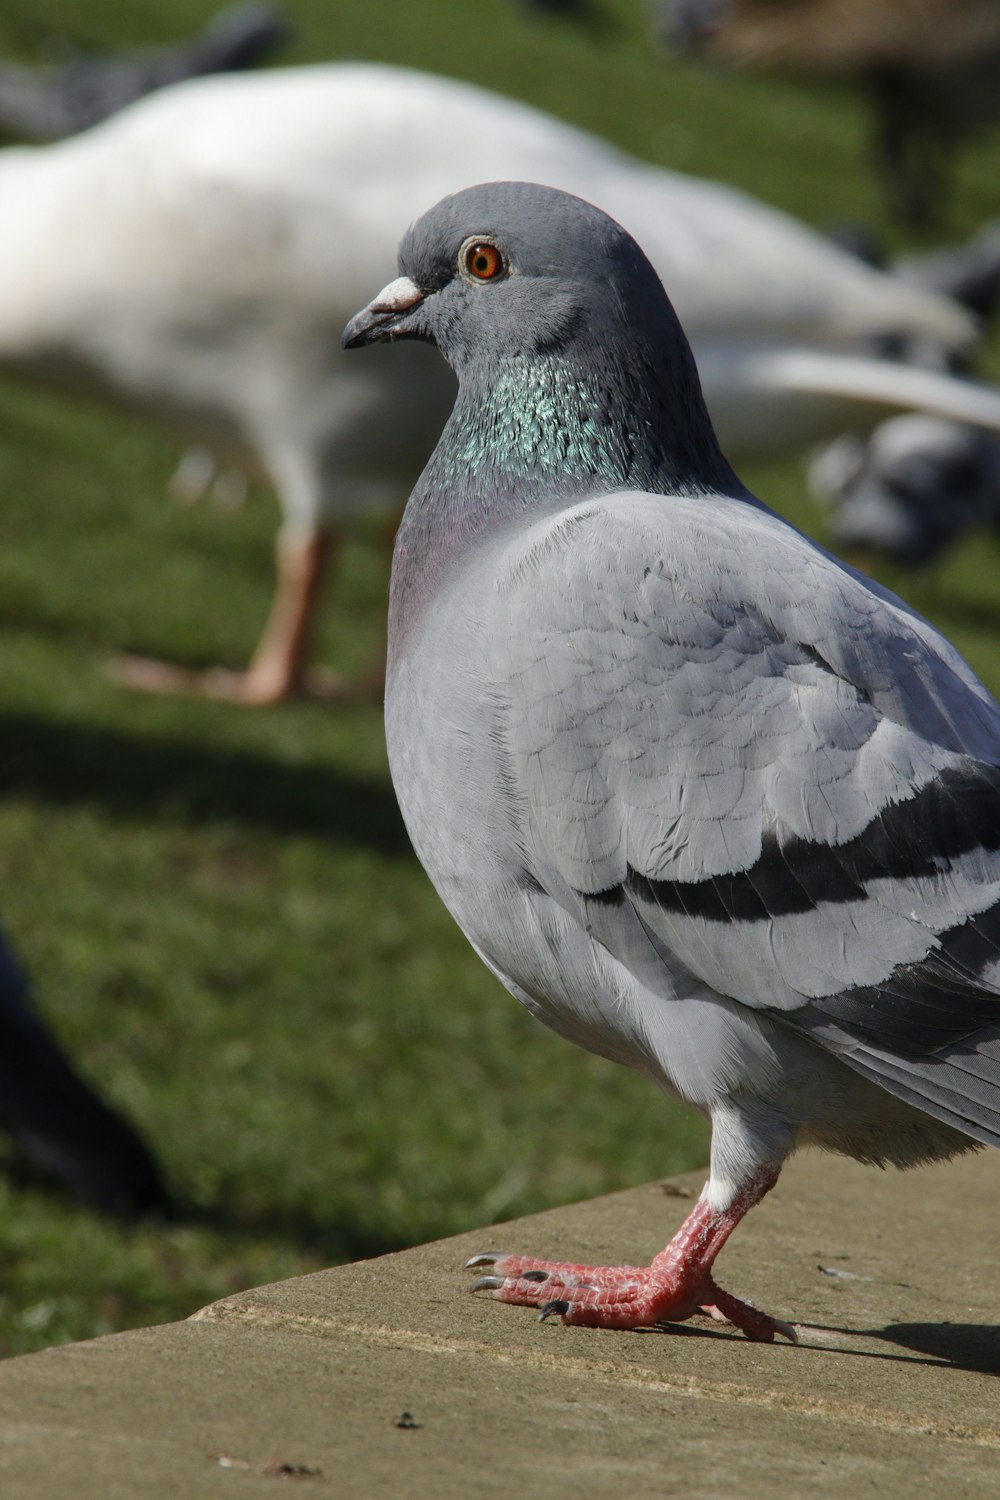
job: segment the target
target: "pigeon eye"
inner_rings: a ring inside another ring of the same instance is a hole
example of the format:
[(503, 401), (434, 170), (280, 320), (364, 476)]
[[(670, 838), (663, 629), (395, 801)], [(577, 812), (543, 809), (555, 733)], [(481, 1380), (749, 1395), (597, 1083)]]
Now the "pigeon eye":
[(495, 244), (484, 240), (472, 240), (462, 247), (459, 264), (468, 277), (478, 281), (489, 281), (498, 278), (506, 272), (506, 266), (503, 254)]

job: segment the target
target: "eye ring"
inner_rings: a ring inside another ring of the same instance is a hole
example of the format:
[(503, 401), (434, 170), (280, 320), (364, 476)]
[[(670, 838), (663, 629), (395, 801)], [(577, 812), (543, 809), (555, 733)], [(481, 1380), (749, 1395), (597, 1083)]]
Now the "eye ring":
[(468, 238), (463, 244), (459, 253), (459, 270), (466, 280), (480, 284), (501, 279), (509, 273), (509, 267), (501, 248), (488, 238), (481, 235)]

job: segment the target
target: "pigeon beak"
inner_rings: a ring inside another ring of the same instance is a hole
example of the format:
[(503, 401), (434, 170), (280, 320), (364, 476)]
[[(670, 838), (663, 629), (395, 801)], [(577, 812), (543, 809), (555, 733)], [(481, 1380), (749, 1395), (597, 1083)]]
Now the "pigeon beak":
[(370, 303), (350, 320), (343, 333), (342, 344), (343, 349), (352, 349), (402, 336), (400, 325), (405, 315), (420, 306), (427, 294), (419, 289), (409, 277), (401, 276), (387, 285)]

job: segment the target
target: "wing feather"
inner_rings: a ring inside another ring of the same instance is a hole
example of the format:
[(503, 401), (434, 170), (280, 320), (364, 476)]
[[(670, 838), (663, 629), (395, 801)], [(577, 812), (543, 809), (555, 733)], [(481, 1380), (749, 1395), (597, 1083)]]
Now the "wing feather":
[(601, 940), (620, 957), (635, 940), (635, 918), (673, 967), (750, 1006), (774, 1011), (836, 1051), (844, 1034), (869, 1047), (929, 1052), (1000, 1020), (997, 977), (1000, 967), (1000, 710), (954, 650), (901, 602), (845, 568), (764, 509), (737, 499), (620, 494), (586, 501), (572, 513), (573, 525), (541, 521), (518, 546), (546, 559), (540, 573), (511, 552), (501, 571), (504, 729), (519, 796), (532, 811), (526, 858), (582, 903), (601, 902)]

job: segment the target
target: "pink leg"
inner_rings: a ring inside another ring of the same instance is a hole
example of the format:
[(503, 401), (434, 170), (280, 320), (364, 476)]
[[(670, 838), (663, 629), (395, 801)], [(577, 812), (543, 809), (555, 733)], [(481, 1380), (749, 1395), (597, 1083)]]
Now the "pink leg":
[(500, 1254), (475, 1255), (467, 1264), (470, 1268), (490, 1264), (498, 1274), (480, 1277), (472, 1290), (488, 1290), (499, 1300), (541, 1308), (540, 1319), (558, 1315), (565, 1324), (610, 1328), (640, 1328), (666, 1321), (682, 1321), (702, 1310), (732, 1322), (751, 1339), (770, 1342), (779, 1333), (794, 1343), (797, 1339), (791, 1326), (764, 1314), (718, 1287), (711, 1274), (715, 1259), (734, 1228), (773, 1185), (778, 1173), (769, 1170), (750, 1181), (726, 1210), (715, 1211), (701, 1198), (664, 1250), (646, 1267), (597, 1267)]
[(159, 660), (127, 656), (116, 657), (108, 666), (109, 674), (125, 686), (153, 693), (199, 696), (253, 706), (271, 705), (297, 695), (335, 699), (364, 699), (381, 697), (384, 686), (384, 649), (377, 664), (359, 683), (347, 684), (318, 669), (310, 670), (306, 663), (311, 628), (332, 545), (330, 533), (318, 532), (299, 544), (279, 540), (277, 584), (269, 619), (248, 669), (244, 673), (220, 667), (199, 671)]

